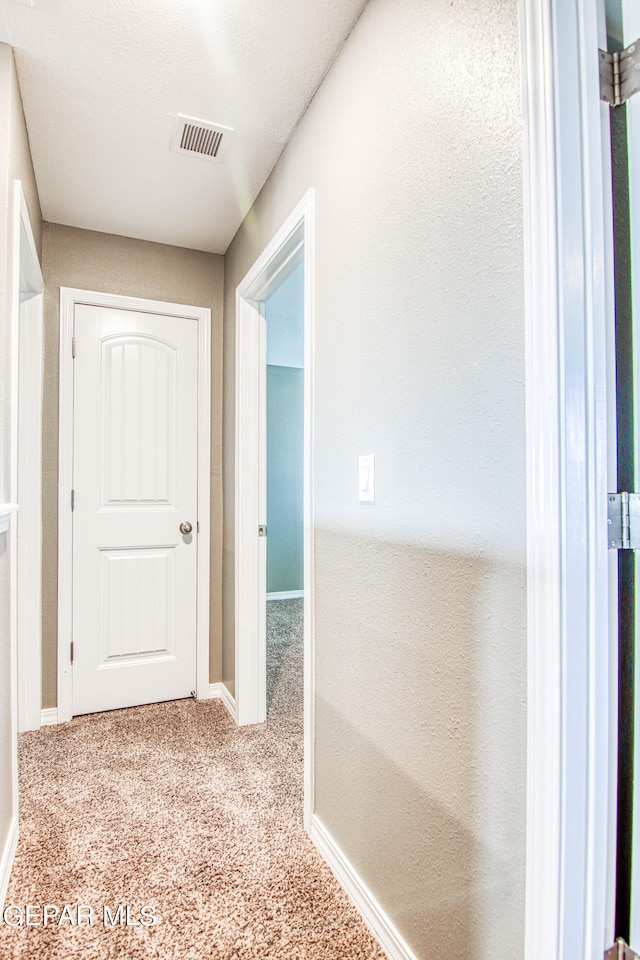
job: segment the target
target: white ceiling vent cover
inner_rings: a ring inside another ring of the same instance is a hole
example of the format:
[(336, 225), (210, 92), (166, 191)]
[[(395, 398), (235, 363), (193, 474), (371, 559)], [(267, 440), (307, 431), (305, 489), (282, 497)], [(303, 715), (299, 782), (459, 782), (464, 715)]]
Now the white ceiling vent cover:
[(178, 115), (175, 122), (171, 149), (180, 153), (184, 153), (214, 161), (223, 160), (233, 128), (194, 118)]

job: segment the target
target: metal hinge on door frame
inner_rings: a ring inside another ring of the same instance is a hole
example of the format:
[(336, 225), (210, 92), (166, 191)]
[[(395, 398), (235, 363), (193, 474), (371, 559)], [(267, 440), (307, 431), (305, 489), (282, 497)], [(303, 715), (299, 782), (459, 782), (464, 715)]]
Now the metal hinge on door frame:
[(610, 53), (599, 49), (600, 65), (600, 99), (608, 103), (612, 106), (619, 106), (625, 103), (634, 94), (640, 90), (640, 38), (621, 51)]
[(618, 938), (615, 944), (605, 951), (604, 960), (640, 960), (640, 956), (629, 947), (623, 938)]
[(70, 644), (70, 661), (73, 665), (74, 659), (74, 644), (73, 640)]
[(640, 549), (640, 494), (622, 492), (607, 494), (608, 534), (609, 549)]

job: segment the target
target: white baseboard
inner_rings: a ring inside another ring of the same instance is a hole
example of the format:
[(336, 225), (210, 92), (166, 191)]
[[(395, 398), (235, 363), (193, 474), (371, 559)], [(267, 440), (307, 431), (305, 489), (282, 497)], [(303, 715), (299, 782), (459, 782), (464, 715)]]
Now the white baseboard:
[(337, 879), (357, 908), (366, 924), (391, 960), (417, 960), (417, 958), (374, 896), (315, 814), (311, 818), (310, 836), (319, 851), (331, 869)]
[(234, 721), (237, 722), (235, 700), (224, 683), (223, 682), (209, 684), (209, 698), (221, 699), (223, 704)]
[(276, 592), (266, 593), (266, 601), (276, 600), (299, 599), (304, 598), (304, 590), (295, 590), (293, 591)]
[(58, 722), (58, 712), (57, 708), (48, 708), (42, 709), (41, 714), (41, 726), (57, 724)]
[(0, 911), (3, 911), (5, 899), (15, 855), (18, 839), (18, 817), (13, 817), (11, 821), (8, 833), (2, 853), (2, 857), (0, 861)]

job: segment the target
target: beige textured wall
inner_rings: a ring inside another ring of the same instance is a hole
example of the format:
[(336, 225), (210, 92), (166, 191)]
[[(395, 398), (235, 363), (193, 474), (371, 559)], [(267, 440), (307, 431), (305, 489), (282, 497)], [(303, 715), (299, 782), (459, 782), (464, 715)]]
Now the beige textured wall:
[[(234, 682), (234, 289), (309, 186), (316, 189), (315, 385), (316, 689), (316, 812), (420, 958), (433, 957), (449, 945), (460, 960), (523, 956), (525, 868), (526, 636), (523, 242), (517, 0), (371, 0), (225, 257), (224, 416), (225, 513), (223, 679)], [(357, 455), (376, 456), (376, 506), (358, 505)]]
[(211, 527), (210, 680), (215, 683), (221, 676), (222, 471), (222, 314), (223, 258), (216, 255), (46, 223), (43, 229), (43, 270), (45, 282), (45, 362), (44, 387), (43, 498), (43, 706), (56, 706), (57, 638), (57, 526), (59, 287), (63, 286), (210, 307), (212, 314)]
[[(0, 502), (11, 501), (16, 494), (11, 485), (11, 476), (15, 466), (10, 458), (11, 388), (11, 327), (13, 271), (13, 228), (15, 212), (13, 202), (13, 178), (22, 180), (36, 241), (40, 245), (41, 233), (41, 215), (18, 85), (11, 48), (0, 43)], [(13, 791), (11, 703), (10, 603), (9, 586), (10, 575), (7, 538), (0, 534), (0, 849), (3, 849), (13, 813)]]

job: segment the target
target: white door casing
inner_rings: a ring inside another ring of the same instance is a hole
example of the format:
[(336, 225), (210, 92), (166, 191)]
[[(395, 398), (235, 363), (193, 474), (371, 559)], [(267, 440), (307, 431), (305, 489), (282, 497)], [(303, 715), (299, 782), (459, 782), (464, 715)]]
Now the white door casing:
[(610, 728), (610, 685), (607, 526), (607, 280), (609, 275), (606, 204), (608, 184), (603, 156), (598, 47), (602, 9), (595, 0), (520, 0), (524, 135), (525, 300), (528, 581), (528, 764), (525, 960), (601, 960), (609, 936)]
[(12, 338), (15, 349), (13, 382), (14, 388), (12, 423), (15, 497), (19, 507), (10, 537), (16, 583), (15, 622), (17, 649), (17, 689), (18, 731), (39, 729), (41, 713), (41, 674), (42, 484), (43, 307), (44, 285), (24, 193), (20, 181), (14, 181), (14, 246), (13, 323)]
[[(199, 697), (208, 697), (209, 445), (209, 309), (62, 289), (61, 294), (61, 397), (60, 426), (58, 720), (65, 720), (76, 714), (188, 696), (195, 690)], [(183, 521), (193, 525), (187, 536), (178, 529)], [(69, 363), (75, 323), (75, 359)]]
[(266, 505), (266, 343), (263, 302), (300, 258), (304, 264), (304, 480), (303, 504), (304, 548), (304, 820), (306, 829), (310, 830), (314, 799), (314, 634), (313, 452), (314, 314), (314, 190), (309, 189), (238, 286), (236, 294), (236, 447), (235, 526), (236, 564), (235, 573), (236, 697), (237, 722), (241, 725), (262, 722), (266, 715), (266, 540), (258, 535), (258, 525), (264, 522)]
[(9, 696), (9, 727), (6, 748), (10, 753), (10, 800), (7, 829), (0, 851), (0, 908), (4, 902), (18, 839), (18, 731), (39, 726), (40, 678), (41, 497), (40, 490), (42, 355), (42, 323), (43, 281), (28, 211), (21, 182), (14, 179), (8, 199), (11, 229), (8, 234), (7, 257), (6, 321), (10, 339), (9, 376), (10, 380), (9, 443), (4, 453), (8, 470), (8, 487), (3, 493), (3, 532), (0, 536), (0, 549), (8, 554), (9, 584), (9, 635), (2, 641), (9, 643), (9, 676), (4, 678)]

